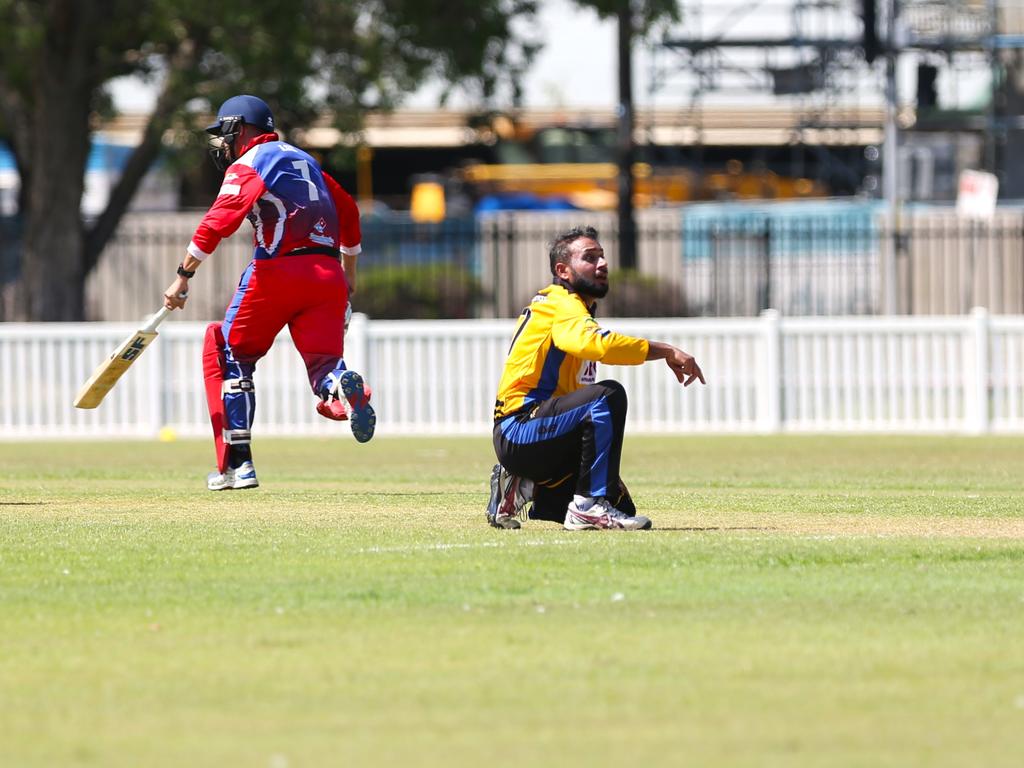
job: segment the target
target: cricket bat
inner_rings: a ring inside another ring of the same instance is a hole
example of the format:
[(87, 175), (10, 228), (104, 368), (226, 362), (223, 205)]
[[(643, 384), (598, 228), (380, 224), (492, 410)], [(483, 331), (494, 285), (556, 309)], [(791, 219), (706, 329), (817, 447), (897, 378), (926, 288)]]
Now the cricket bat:
[(150, 318), (146, 324), (130, 336), (104, 361), (99, 365), (77, 393), (74, 406), (81, 409), (91, 409), (96, 408), (125, 372), (157, 336), (156, 328), (172, 310), (163, 307)]

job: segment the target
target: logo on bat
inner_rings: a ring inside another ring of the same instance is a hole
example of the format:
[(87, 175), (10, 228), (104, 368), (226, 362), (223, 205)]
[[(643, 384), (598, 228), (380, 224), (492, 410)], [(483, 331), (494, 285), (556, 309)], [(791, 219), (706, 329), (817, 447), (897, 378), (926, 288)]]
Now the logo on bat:
[(127, 349), (120, 355), (120, 359), (128, 361), (131, 361), (138, 357), (144, 349), (146, 345), (146, 340), (144, 337), (136, 336), (132, 341), (128, 349)]

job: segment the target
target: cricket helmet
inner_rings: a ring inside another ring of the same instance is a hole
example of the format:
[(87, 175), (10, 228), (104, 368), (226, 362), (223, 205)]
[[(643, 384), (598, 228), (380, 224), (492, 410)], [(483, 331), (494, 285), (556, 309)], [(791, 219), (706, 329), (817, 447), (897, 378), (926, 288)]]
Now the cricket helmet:
[(211, 135), (210, 152), (216, 166), (223, 169), (232, 161), (231, 151), (243, 125), (250, 125), (267, 132), (274, 132), (274, 118), (268, 105), (261, 99), (255, 96), (242, 94), (228, 98), (219, 108), (216, 121), (204, 129)]

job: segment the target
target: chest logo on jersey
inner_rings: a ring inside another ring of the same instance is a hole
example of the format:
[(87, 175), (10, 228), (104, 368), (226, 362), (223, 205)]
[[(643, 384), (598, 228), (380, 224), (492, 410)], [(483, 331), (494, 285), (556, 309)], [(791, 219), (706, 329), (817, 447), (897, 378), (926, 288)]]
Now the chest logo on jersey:
[(325, 231), (327, 227), (327, 223), (323, 217), (322, 217), (314, 224), (313, 228), (316, 233), (322, 235)]
[(596, 381), (597, 365), (596, 361), (583, 361), (583, 364), (580, 370), (578, 378), (578, 383), (585, 385), (593, 384)]

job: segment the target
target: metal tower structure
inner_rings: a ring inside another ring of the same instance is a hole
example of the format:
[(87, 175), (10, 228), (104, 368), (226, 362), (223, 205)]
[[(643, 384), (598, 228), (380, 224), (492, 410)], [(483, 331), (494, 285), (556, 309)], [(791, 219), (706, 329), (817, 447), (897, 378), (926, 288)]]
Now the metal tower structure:
[(651, 55), (648, 97), (654, 102), (669, 94), (681, 101), (685, 118), (696, 130), (695, 156), (698, 163), (708, 155), (706, 148), (713, 139), (711, 128), (742, 105), (751, 121), (771, 119), (773, 149), (762, 148), (761, 157), (771, 155), (776, 169), (789, 175), (818, 178), (849, 192), (860, 187), (863, 174), (857, 163), (864, 145), (879, 142), (884, 101), (881, 97), (881, 70), (865, 62), (858, 0), (681, 0), (682, 24), (662, 39)]
[[(695, 134), (691, 156), (696, 165), (711, 159), (714, 127), (725, 119), (765, 124), (765, 144), (753, 153), (771, 154), (778, 170), (821, 180), (835, 191), (893, 195), (901, 199), (948, 199), (955, 190), (955, 172), (964, 167), (984, 167), (1009, 180), (1006, 163), (1024, 159), (1024, 140), (1018, 141), (1024, 110), (1024, 8), (1009, 0), (680, 0), (682, 22), (651, 50), (647, 98), (653, 103), (674, 103)], [(883, 161), (890, 186), (888, 191), (879, 178)]]

